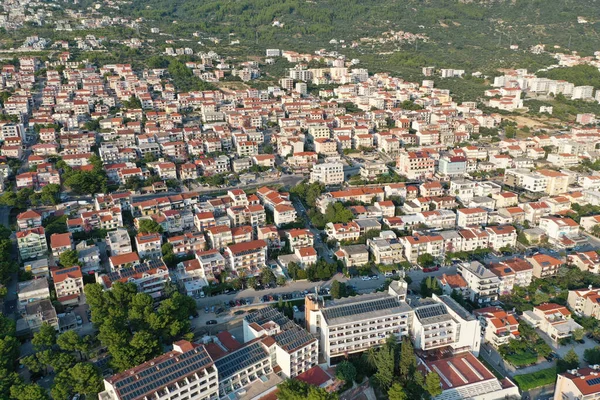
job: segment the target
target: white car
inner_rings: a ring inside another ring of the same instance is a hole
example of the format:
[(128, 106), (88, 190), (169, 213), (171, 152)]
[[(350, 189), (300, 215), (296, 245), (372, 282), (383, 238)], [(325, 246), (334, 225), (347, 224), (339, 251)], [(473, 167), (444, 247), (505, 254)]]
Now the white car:
[(363, 276), (361, 279), (364, 281), (369, 281), (371, 278), (368, 276)]

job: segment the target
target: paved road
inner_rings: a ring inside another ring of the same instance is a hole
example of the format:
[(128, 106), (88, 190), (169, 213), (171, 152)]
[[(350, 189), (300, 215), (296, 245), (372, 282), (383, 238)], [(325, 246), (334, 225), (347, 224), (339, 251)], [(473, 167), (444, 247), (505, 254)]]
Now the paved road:
[(314, 238), (314, 246), (313, 246), (318, 253), (321, 258), (325, 259), (326, 262), (331, 263), (335, 262), (332, 257), (333, 253), (323, 241), (321, 238), (321, 231), (317, 229), (311, 224), (309, 216), (307, 215), (307, 211), (303, 204), (299, 201), (296, 201), (293, 203), (298, 215), (306, 221), (305, 228), (310, 230), (313, 234)]

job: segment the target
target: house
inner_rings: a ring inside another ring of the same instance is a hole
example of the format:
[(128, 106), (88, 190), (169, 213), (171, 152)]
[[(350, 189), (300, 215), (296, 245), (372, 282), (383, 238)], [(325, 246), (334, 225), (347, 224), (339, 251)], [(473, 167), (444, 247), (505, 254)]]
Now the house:
[(600, 383), (599, 379), (600, 369), (597, 365), (593, 365), (587, 367), (571, 370), (558, 374), (554, 390), (554, 395), (553, 400), (573, 400), (597, 398), (600, 394)]
[(335, 224), (330, 222), (325, 225), (325, 231), (329, 237), (338, 241), (352, 241), (357, 240), (360, 236), (360, 227), (355, 221), (351, 221), (347, 223), (337, 223)]
[(181, 257), (187, 254), (193, 254), (197, 252), (205, 250), (206, 246), (206, 240), (204, 234), (201, 232), (186, 232), (182, 235), (167, 238), (167, 240), (173, 247), (173, 252), (176, 256)]
[(229, 244), (233, 243), (233, 238), (230, 226), (221, 225), (217, 225), (206, 229), (208, 239), (211, 249), (222, 249)]
[(504, 248), (514, 248), (516, 245), (517, 236), (517, 232), (515, 228), (511, 225), (501, 225), (499, 226), (490, 226), (485, 228), (489, 235), (488, 238), (489, 247), (496, 251), (499, 251)]
[(62, 253), (66, 251), (73, 250), (74, 246), (71, 233), (67, 233), (61, 234), (56, 233), (52, 234), (50, 238), (52, 253), (55, 257), (59, 257)]
[(256, 240), (248, 242), (230, 245), (225, 248), (224, 256), (229, 266), (232, 270), (240, 272), (244, 271), (250, 275), (257, 274), (266, 265), (267, 257), (267, 243), (263, 240)]
[(341, 185), (344, 181), (344, 177), (343, 164), (340, 162), (333, 162), (329, 163), (315, 164), (312, 169), (310, 177), (310, 183), (319, 182), (327, 186), (330, 185)]
[(538, 306), (534, 307), (532, 311), (524, 311), (522, 319), (533, 327), (539, 329), (553, 340), (557, 342), (558, 340), (570, 337), (574, 331), (582, 328), (579, 324), (572, 319), (570, 311), (564, 306), (553, 303), (545, 303)]
[(48, 281), (45, 277), (40, 279), (33, 279), (21, 282), (17, 284), (18, 301), (17, 305), (20, 312), (24, 311), (27, 304), (32, 302), (50, 298), (50, 293)]
[(593, 216), (581, 217), (580, 222), (580, 227), (584, 229), (584, 230), (591, 233), (594, 226), (600, 225), (600, 215), (595, 215)]
[(44, 227), (39, 227), (35, 228), (32, 228), (16, 232), (17, 244), (19, 251), (20, 257), (22, 260), (26, 260), (38, 258), (44, 256), (48, 250)]
[(292, 229), (285, 232), (285, 237), (290, 246), (290, 250), (294, 251), (296, 248), (305, 247), (310, 247), (314, 245), (314, 236), (312, 232), (308, 229)]
[(30, 302), (26, 304), (24, 318), (30, 331), (33, 332), (37, 332), (44, 323), (51, 325), (59, 332), (59, 323), (56, 311), (50, 299), (43, 299)]
[(341, 246), (339, 250), (335, 252), (337, 259), (342, 261), (347, 268), (358, 266), (362, 266), (368, 263), (369, 259), (369, 249), (366, 245), (360, 244), (353, 245)]
[(294, 254), (298, 259), (301, 266), (305, 268), (316, 263), (318, 258), (316, 250), (312, 247), (299, 247), (294, 250)]
[(129, 253), (125, 253), (109, 257), (109, 263), (110, 267), (113, 272), (117, 271), (123, 268), (131, 268), (136, 266), (140, 264), (140, 258), (136, 252), (131, 252)]
[(57, 300), (63, 305), (70, 304), (77, 304), (79, 301), (79, 297), (83, 292), (84, 286), (82, 273), (79, 266), (72, 266), (65, 268), (52, 271), (52, 277), (56, 293)]
[(543, 229), (551, 242), (559, 242), (563, 237), (570, 238), (577, 237), (579, 234), (579, 225), (573, 220), (567, 217), (563, 218), (546, 216), (541, 218), (540, 217), (539, 228)]
[(586, 252), (578, 252), (572, 253), (567, 255), (567, 264), (573, 265), (577, 267), (581, 270), (590, 272), (594, 274), (600, 274), (600, 255), (595, 251), (588, 251)]
[(575, 313), (578, 316), (593, 317), (591, 318), (600, 319), (600, 289), (590, 286), (586, 289), (572, 290), (569, 291), (567, 299), (567, 304), (571, 311)]
[(493, 306), (475, 310), (473, 313), (480, 322), (484, 333), (484, 340), (492, 346), (497, 349), (502, 345), (507, 344), (512, 339), (520, 339), (519, 324), (515, 314), (505, 311), (499, 307), (491, 307)]
[(139, 258), (158, 258), (162, 256), (161, 245), (162, 247), (162, 236), (158, 233), (138, 233), (135, 238), (136, 247)]
[(468, 297), (468, 284), (461, 275), (457, 274), (448, 274), (443, 273), (442, 276), (437, 277), (437, 281), (442, 289), (442, 292), (446, 295), (450, 295), (454, 292), (457, 292), (463, 295), (463, 297)]
[(277, 227), (281, 227), (282, 225), (289, 224), (295, 222), (297, 216), (295, 208), (293, 206), (285, 204), (278, 204), (273, 209), (273, 214), (274, 222)]
[(549, 255), (543, 254), (536, 254), (525, 259), (533, 266), (533, 276), (537, 278), (544, 278), (549, 276), (553, 276), (557, 274), (559, 269), (563, 265), (563, 261)]
[(478, 226), (482, 226), (487, 224), (488, 212), (481, 208), (478, 207), (474, 208), (464, 208), (456, 210), (456, 223), (458, 227)]
[[(110, 290), (115, 282), (123, 282), (121, 283), (131, 282), (137, 286), (138, 292), (147, 294), (154, 298), (160, 298), (163, 294), (163, 289), (166, 282), (170, 281), (169, 270), (161, 259), (149, 260), (143, 263), (131, 263), (131, 267), (117, 269), (112, 272), (105, 274), (96, 273), (96, 281), (102, 285), (104, 290)], [(114, 264), (111, 259), (111, 266)], [(117, 260), (116, 263), (123, 260)], [(114, 256), (117, 257), (124, 257), (122, 256)]]
[(107, 250), (109, 251), (111, 256), (115, 256), (117, 255), (131, 253), (133, 250), (130, 237), (126, 229), (120, 228), (114, 231), (107, 232), (106, 243)]
[(42, 216), (36, 212), (32, 210), (28, 210), (19, 214), (17, 217), (17, 225), (19, 230), (23, 230), (31, 228), (34, 228), (42, 226)]

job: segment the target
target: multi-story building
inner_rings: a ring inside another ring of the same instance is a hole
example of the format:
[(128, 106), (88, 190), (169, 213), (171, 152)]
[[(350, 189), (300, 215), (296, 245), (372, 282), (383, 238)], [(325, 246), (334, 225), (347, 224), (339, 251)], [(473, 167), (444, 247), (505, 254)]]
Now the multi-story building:
[(125, 253), (114, 256), (109, 257), (109, 264), (111, 271), (117, 271), (124, 268), (129, 268), (140, 265), (140, 258), (137, 252), (131, 252), (129, 253)]
[(499, 307), (490, 306), (485, 308), (479, 309), (474, 311), (474, 315), (479, 319), (484, 335), (484, 340), (495, 348), (499, 348), (500, 346), (508, 343), (510, 339), (519, 339), (520, 335), (518, 330), (519, 324), (514, 314), (506, 311)]
[(553, 276), (557, 274), (559, 269), (564, 263), (560, 260), (547, 254), (536, 254), (525, 259), (533, 266), (533, 276), (537, 278), (543, 278)]
[(482, 264), (476, 261), (468, 263), (466, 262), (458, 265), (457, 272), (464, 278), (468, 285), (469, 289), (468, 293), (470, 300), (479, 304), (485, 304), (498, 299), (498, 295), (500, 284), (499, 278)]
[(79, 266), (71, 266), (67, 268), (55, 270), (52, 271), (52, 277), (56, 293), (57, 300), (63, 304), (69, 304), (78, 303), (79, 297), (83, 292), (84, 286), (82, 273)]
[(305, 317), (308, 331), (319, 336), (320, 350), (329, 366), (344, 359), (350, 354), (359, 353), (373, 347), (378, 347), (385, 343), (387, 337), (392, 334), (398, 338), (409, 335), (410, 321), (414, 313), (406, 301), (407, 284), (403, 281), (392, 281), (387, 293), (380, 293), (368, 294), (331, 301), (311, 294), (305, 298)]
[(308, 229), (292, 229), (285, 232), (285, 237), (289, 244), (291, 250), (294, 251), (296, 248), (309, 247), (313, 246), (314, 242), (314, 236), (312, 232)]
[(523, 311), (522, 319), (535, 328), (539, 329), (546, 334), (552, 339), (556, 341), (570, 337), (574, 331), (582, 328), (579, 324), (572, 319), (570, 311), (564, 306), (553, 303), (547, 303), (534, 307), (532, 311)]
[(563, 237), (569, 238), (579, 236), (579, 225), (575, 221), (568, 217), (562, 218), (546, 216), (541, 218), (538, 226), (543, 229), (551, 242), (555, 242), (560, 241)]
[(182, 235), (170, 237), (166, 240), (173, 246), (173, 253), (178, 256), (183, 256), (187, 254), (192, 254), (201, 251), (205, 250), (206, 246), (206, 240), (204, 234), (201, 232), (187, 232)]
[(310, 179), (311, 183), (315, 182), (319, 182), (325, 185), (338, 185), (344, 183), (344, 177), (343, 164), (339, 162), (333, 162), (331, 163), (315, 164), (311, 172)]
[(586, 252), (580, 252), (572, 253), (567, 255), (567, 260), (568, 264), (573, 265), (577, 267), (583, 271), (588, 271), (594, 274), (600, 274), (600, 256), (597, 252), (593, 251), (588, 251)]
[(17, 304), (19, 311), (24, 311), (27, 304), (36, 301), (50, 298), (50, 292), (48, 283), (47, 279), (42, 278), (40, 279), (33, 279), (23, 282), (19, 282), (17, 290), (18, 294), (18, 302)]
[(477, 207), (475, 208), (468, 208), (458, 209), (456, 212), (456, 223), (458, 227), (482, 226), (487, 224), (488, 212), (482, 208)]
[(32, 210), (29, 210), (22, 213), (17, 216), (17, 225), (20, 230), (25, 230), (30, 228), (34, 228), (42, 226), (42, 219), (41, 215), (36, 212)]
[(55, 257), (59, 257), (62, 253), (66, 251), (73, 250), (74, 246), (71, 233), (65, 233), (61, 234), (57, 233), (53, 233), (50, 238), (50, 244), (52, 253)]
[(600, 289), (590, 287), (586, 289), (570, 290), (568, 294), (567, 303), (568, 306), (576, 315), (597, 318), (595, 319), (600, 319)]
[(397, 167), (400, 173), (407, 176), (408, 179), (424, 179), (431, 178), (435, 172), (435, 161), (427, 152), (414, 152), (400, 151), (397, 161)]
[(173, 350), (146, 362), (131, 369), (104, 379), (104, 391), (99, 394), (99, 400), (125, 400), (141, 398), (152, 398), (168, 400), (183, 399), (219, 400), (219, 390), (218, 371), (212, 359), (204, 347), (182, 340), (173, 344)]
[(120, 268), (115, 272), (111, 272), (107, 274), (102, 274), (96, 273), (96, 281), (100, 283), (105, 290), (110, 290), (113, 284), (118, 281), (123, 283), (130, 282), (134, 283), (137, 287), (139, 292), (146, 293), (155, 298), (161, 297), (164, 286), (166, 282), (170, 281), (169, 270), (161, 259), (149, 260), (141, 264), (133, 266), (129, 268)]
[(489, 233), (488, 239), (489, 247), (494, 250), (498, 251), (503, 248), (512, 248), (516, 246), (517, 232), (515, 228), (511, 225), (502, 225), (500, 226), (494, 226), (486, 227), (486, 231)]
[[(391, 231), (385, 231), (380, 233), (379, 237), (368, 239), (367, 244), (369, 250), (373, 257), (374, 262), (378, 264), (384, 264), (389, 265), (401, 262), (403, 259), (403, 252), (404, 248), (401, 242), (397, 237), (395, 233)], [(368, 254), (367, 258), (366, 262), (368, 262)]]
[(340, 241), (352, 241), (357, 240), (360, 236), (360, 227), (355, 221), (351, 221), (347, 223), (335, 223), (328, 222), (325, 227), (325, 231), (330, 238)]
[(226, 247), (225, 249), (224, 256), (230, 268), (237, 271), (245, 271), (250, 275), (258, 273), (266, 264), (267, 256), (267, 243), (263, 240), (256, 240), (248, 242), (235, 244)]
[(292, 223), (296, 221), (297, 214), (295, 209), (292, 205), (284, 204), (278, 204), (273, 207), (273, 216), (275, 225), (279, 227), (286, 224)]
[(411, 335), (414, 341), (415, 348), (425, 351), (432, 351), (444, 348), (453, 352), (472, 351), (475, 355), (479, 354), (481, 335), (481, 327), (478, 321), (452, 298), (446, 295), (438, 296), (434, 295), (433, 299), (424, 301), (414, 308), (414, 317), (410, 325)]
[(434, 357), (430, 359), (419, 359), (418, 362), (424, 373), (435, 372), (439, 375), (441, 384), (442, 393), (435, 398), (446, 400), (479, 399), (496, 400), (520, 397), (519, 389), (510, 379), (504, 378), (500, 380), (469, 351), (449, 356)]
[(553, 400), (581, 400), (594, 399), (600, 397), (600, 368), (597, 364), (592, 366), (568, 371), (558, 374), (554, 392)]
[(109, 250), (112, 257), (117, 255), (131, 253), (133, 250), (130, 237), (126, 229), (118, 229), (114, 231), (107, 232), (106, 242), (107, 250)]
[(412, 236), (406, 236), (401, 238), (400, 240), (404, 248), (404, 256), (406, 260), (412, 263), (417, 263), (420, 256), (428, 254), (436, 258), (441, 256), (444, 249), (444, 240), (442, 236), (437, 234), (425, 235), (415, 234)]
[(222, 225), (218, 225), (206, 229), (207, 235), (211, 249), (222, 249), (229, 244), (233, 243), (233, 237), (229, 226)]
[(138, 233), (135, 238), (137, 252), (140, 258), (157, 258), (162, 256), (162, 252), (161, 248), (162, 244), (162, 236), (158, 233)]
[(42, 227), (37, 227), (35, 228), (27, 229), (16, 233), (17, 241), (20, 257), (23, 260), (34, 259), (45, 255), (48, 250), (45, 233), (45, 229)]

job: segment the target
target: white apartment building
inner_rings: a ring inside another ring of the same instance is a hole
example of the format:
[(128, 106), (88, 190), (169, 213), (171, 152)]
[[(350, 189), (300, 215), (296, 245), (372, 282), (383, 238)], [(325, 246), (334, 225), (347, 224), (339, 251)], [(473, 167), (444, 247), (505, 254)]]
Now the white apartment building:
[(120, 228), (114, 231), (107, 232), (106, 243), (107, 248), (110, 252), (110, 256), (114, 256), (124, 254), (132, 253), (133, 251), (131, 240), (128, 233), (126, 229)]
[(458, 227), (478, 226), (486, 225), (488, 217), (488, 212), (482, 208), (477, 207), (475, 208), (468, 208), (458, 209), (456, 215), (456, 222)]
[(538, 306), (534, 307), (532, 311), (523, 311), (522, 319), (535, 328), (539, 329), (555, 341), (570, 337), (575, 330), (583, 328), (571, 318), (571, 314), (566, 307), (558, 304), (550, 303), (545, 303)]
[(183, 340), (173, 343), (173, 350), (157, 357), (145, 363), (107, 378), (104, 381), (104, 391), (99, 394), (99, 400), (124, 400), (139, 398), (170, 400), (186, 398), (200, 400), (219, 400), (219, 393), (218, 372), (211, 357), (203, 346)]
[(600, 289), (594, 288), (590, 285), (587, 289), (571, 290), (569, 292), (567, 300), (567, 304), (570, 310), (579, 316), (594, 317), (592, 318), (600, 319)]
[(36, 301), (50, 298), (50, 294), (48, 280), (44, 278), (34, 279), (18, 283), (18, 290), (17, 288), (18, 296), (18, 306), (19, 310), (23, 311), (28, 303)]
[(465, 262), (458, 265), (457, 271), (467, 283), (469, 288), (468, 293), (470, 300), (482, 304), (488, 303), (498, 299), (498, 294), (500, 286), (500, 279), (491, 271), (482, 264), (476, 261), (469, 263)]
[(161, 248), (162, 244), (162, 236), (158, 233), (139, 233), (135, 238), (137, 252), (140, 258), (157, 258), (162, 256), (162, 252)]
[(325, 185), (338, 185), (344, 183), (344, 177), (343, 164), (341, 163), (334, 162), (328, 163), (318, 164), (314, 165), (310, 176), (310, 183), (319, 182)]
[(385, 343), (387, 337), (391, 334), (399, 338), (409, 335), (410, 323), (413, 313), (409, 305), (405, 302), (407, 289), (407, 284), (403, 281), (393, 281), (390, 285), (387, 293), (380, 293), (368, 294), (335, 300), (326, 300), (315, 295), (310, 295), (305, 298), (305, 317), (308, 331), (312, 334), (318, 334), (320, 338), (320, 350), (329, 365), (335, 364), (351, 354), (362, 352), (372, 347), (378, 347)]
[(434, 294), (432, 299), (424, 299), (414, 310), (414, 317), (410, 325), (411, 333), (416, 349), (427, 351), (443, 348), (450, 348), (452, 352), (472, 351), (475, 355), (479, 354), (481, 338), (481, 327), (479, 322), (468, 312), (454, 300), (446, 295), (438, 296)]
[(37, 258), (45, 255), (48, 250), (47, 242), (45, 234), (45, 229), (42, 227), (38, 227), (16, 232), (17, 243), (21, 260), (27, 260)]

